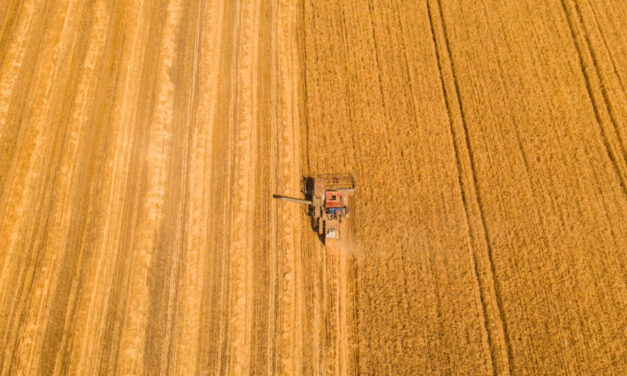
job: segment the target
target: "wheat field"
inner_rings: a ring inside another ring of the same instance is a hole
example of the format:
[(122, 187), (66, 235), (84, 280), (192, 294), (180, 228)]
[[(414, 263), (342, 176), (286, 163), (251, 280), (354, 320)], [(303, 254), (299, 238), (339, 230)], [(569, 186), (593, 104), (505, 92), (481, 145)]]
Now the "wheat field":
[[(0, 375), (260, 374), (469, 375), (549, 374), (622, 375), (627, 374), (627, 129), (627, 3), (613, 0), (420, 0), (154, 0), (7, 0), (0, 2)], [(302, 176), (350, 174), (357, 183), (347, 237), (338, 243), (321, 244), (303, 207), (271, 200), (274, 193), (298, 196)]]

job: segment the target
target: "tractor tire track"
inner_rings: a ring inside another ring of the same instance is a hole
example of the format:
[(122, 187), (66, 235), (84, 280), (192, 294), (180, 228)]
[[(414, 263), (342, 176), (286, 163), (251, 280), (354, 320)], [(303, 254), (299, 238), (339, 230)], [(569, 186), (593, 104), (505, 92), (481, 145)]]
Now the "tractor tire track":
[(627, 159), (624, 152), (625, 148), (621, 145), (621, 141), (617, 134), (618, 129), (608, 101), (607, 95), (604, 91), (598, 66), (587, 36), (585, 30), (581, 30), (583, 27), (579, 16), (576, 20), (573, 13), (578, 11), (575, 8), (574, 12), (566, 3), (566, 0), (561, 0), (561, 5), (570, 30), (581, 67), (581, 72), (585, 80), (586, 86), (590, 100), (600, 131), (603, 141), (604, 146), (618, 176), (623, 193), (627, 196)]
[[(512, 354), (511, 345), (508, 335), (500, 293), (494, 269), (493, 252), (488, 237), (486, 224), (477, 183), (476, 163), (473, 159), (473, 151), (470, 144), (467, 126), (455, 72), (455, 66), (452, 59), (441, 2), (437, 0), (437, 14), (439, 27), (438, 32), (445, 47), (439, 47), (436, 42), (436, 54), (441, 74), (443, 69), (447, 70), (449, 82), (442, 75), (444, 95), (447, 103), (447, 108), (451, 121), (451, 133), (455, 147), (461, 183), (462, 195), (469, 228), (469, 235), (473, 242), (472, 250), (478, 285), (487, 325), (486, 330), (489, 337), (491, 362), (494, 374), (507, 374), (511, 373)], [(473, 229), (471, 223), (482, 223), (479, 228)], [(448, 66), (444, 64), (441, 60), (448, 61)], [(434, 42), (438, 39), (434, 36)]]

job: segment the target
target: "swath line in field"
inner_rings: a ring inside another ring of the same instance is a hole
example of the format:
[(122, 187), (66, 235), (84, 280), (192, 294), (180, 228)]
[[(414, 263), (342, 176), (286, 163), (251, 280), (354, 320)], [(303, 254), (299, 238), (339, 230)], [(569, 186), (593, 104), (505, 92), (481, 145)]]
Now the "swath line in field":
[[(30, 93), (34, 92), (33, 85), (37, 78), (35, 75), (43, 52), (42, 46), (44, 37), (44, 30), (49, 30), (53, 14), (50, 3), (35, 8), (33, 4), (24, 4), (24, 8), (31, 8), (25, 21), (21, 20), (15, 30), (16, 37), (4, 50), (0, 63), (0, 209), (7, 210), (3, 204), (6, 199), (6, 191), (10, 189), (16, 178), (19, 153), (23, 138), (30, 139), (34, 137), (28, 135), (32, 128), (22, 126), (28, 119), (28, 114), (25, 113)], [(20, 94), (16, 95), (18, 81), (20, 85)], [(17, 126), (12, 126), (13, 119), (17, 120)]]
[[(218, 146), (223, 146), (225, 126), (219, 126), (222, 113), (221, 109), (230, 98), (229, 87), (220, 84), (220, 78), (226, 75), (222, 74), (226, 59), (227, 51), (223, 33), (230, 35), (230, 21), (228, 4), (223, 3), (206, 5), (201, 6), (206, 9), (203, 16), (203, 26), (200, 63), (200, 94), (199, 103), (200, 109), (198, 134), (201, 153), (194, 161), (203, 165), (204, 171), (200, 179), (193, 186), (202, 186), (207, 182), (203, 196), (199, 199), (201, 211), (212, 213), (222, 213), (219, 208), (222, 181), (226, 181), (220, 162), (215, 160), (221, 151)], [(216, 369), (210, 368), (218, 362), (215, 357), (219, 355), (218, 344), (221, 340), (223, 334), (216, 329), (219, 318), (219, 308), (224, 304), (222, 299), (224, 275), (224, 257), (219, 236), (221, 216), (204, 216), (198, 215), (198, 228), (205, 250), (200, 255), (204, 276), (198, 287), (200, 294), (198, 306), (198, 335), (190, 347), (197, 347), (197, 355), (194, 367), (197, 373), (217, 373)], [(213, 51), (209, 46), (216, 46)]]
[(236, 78), (240, 62), (238, 44), (241, 26), (240, 4), (233, 2), (226, 2), (224, 11), (225, 19), (221, 36), (220, 77), (215, 116), (215, 132), (213, 141), (212, 170), (216, 172), (211, 213), (222, 213), (212, 222), (215, 251), (220, 259), (215, 265), (217, 277), (212, 278), (214, 284), (211, 288), (212, 300), (202, 303), (212, 305), (210, 328), (211, 336), (202, 339), (213, 341), (217, 335), (220, 339), (209, 345), (208, 363), (215, 373), (226, 374), (230, 363), (228, 351), (231, 334), (229, 325), (225, 324), (229, 319), (229, 305), (232, 298), (230, 285), (232, 285), (231, 267), (232, 263), (229, 249), (231, 242), (230, 228), (232, 227), (232, 200), (224, 200), (223, 197), (233, 197), (235, 182), (234, 172), (236, 123), (238, 82)]
[[(41, 352), (51, 354), (49, 358), (44, 357), (39, 369), (51, 373), (55, 371), (70, 372), (71, 362), (79, 356), (72, 357), (73, 338), (81, 338), (79, 333), (81, 298), (89, 281), (89, 266), (92, 262), (93, 247), (83, 244), (95, 228), (95, 218), (89, 217), (90, 206), (94, 199), (93, 191), (94, 185), (85, 183), (100, 171), (102, 158), (95, 158), (96, 155), (103, 155), (104, 143), (94, 141), (103, 139), (111, 132), (110, 128), (101, 126), (91, 121), (97, 105), (89, 99), (98, 97), (98, 79), (91, 74), (102, 71), (101, 67), (106, 64), (100, 58), (105, 48), (107, 26), (112, 16), (104, 8), (103, 1), (89, 5), (91, 17), (89, 24), (82, 34), (85, 38), (85, 50), (80, 64), (69, 64), (79, 68), (74, 73), (76, 81), (73, 90), (67, 90), (65, 103), (70, 100), (66, 111), (60, 110), (63, 117), (58, 119), (55, 124), (68, 124), (67, 141), (63, 141), (63, 147), (59, 169), (59, 177), (55, 177), (53, 198), (55, 202), (49, 211), (53, 225), (46, 227), (44, 241), (41, 246), (50, 254), (54, 250), (66, 249), (63, 264), (59, 267), (61, 271), (53, 278), (43, 276), (42, 280), (57, 279), (52, 306), (46, 310), (52, 316), (64, 311), (64, 318), (56, 322), (49, 318)], [(70, 285), (69, 292), (59, 287)], [(46, 365), (45, 361), (52, 362), (54, 356), (54, 369), (51, 364)], [(107, 108), (103, 113), (112, 113), (111, 109)], [(74, 209), (68, 211), (73, 201)]]
[[(82, 265), (89, 254), (84, 247), (77, 247), (75, 243), (71, 242), (65, 246), (66, 252), (61, 256), (62, 262), (56, 265), (61, 271), (55, 276), (47, 275), (39, 271), (36, 275), (37, 279), (46, 284), (54, 282), (53, 298), (45, 314), (47, 324), (37, 341), (41, 343), (39, 363), (35, 369), (40, 372), (54, 372), (58, 349), (63, 345), (69, 325), (72, 321), (66, 315), (73, 319), (75, 310), (75, 304), (72, 300), (72, 291), (76, 291), (76, 287), (81, 285), (84, 274), (75, 272), (78, 266)], [(69, 117), (75, 106), (74, 100), (79, 82), (78, 78), (87, 55), (86, 40), (91, 36), (92, 22), (86, 29), (82, 30), (72, 43), (72, 63), (62, 82), (67, 82), (65, 89), (65, 98), (60, 102), (64, 105), (54, 117), (53, 124), (65, 124), (62, 137), (59, 133), (60, 143), (55, 142), (54, 147), (60, 150), (51, 152), (51, 166), (55, 166), (54, 171), (49, 178), (50, 192), (46, 198), (48, 208), (41, 232), (43, 240), (39, 243), (32, 242), (37, 245), (39, 252), (44, 252), (48, 249), (54, 249), (53, 242), (55, 238), (51, 226), (58, 226), (51, 214), (59, 212), (57, 190), (67, 176), (60, 172), (68, 146), (68, 134), (75, 125), (70, 122)], [(71, 213), (71, 217), (74, 223), (72, 234), (78, 239), (84, 237), (86, 222), (86, 212), (84, 203), (88, 195), (83, 195), (75, 201), (80, 202), (78, 213)], [(86, 6), (71, 13), (82, 19), (91, 11), (90, 6)], [(94, 170), (91, 168), (81, 170), (81, 175)], [(97, 162), (92, 158), (88, 158), (90, 167)], [(31, 361), (35, 360), (31, 354)]]
[[(206, 98), (214, 92), (205, 88), (205, 83), (214, 78), (214, 73), (205, 71), (206, 58), (203, 47), (208, 39), (203, 31), (209, 11), (205, 1), (200, 1), (196, 8), (195, 29), (187, 31), (192, 35), (193, 45), (189, 52), (192, 56), (191, 74), (193, 83), (186, 113), (189, 120), (188, 141), (186, 155), (187, 161), (187, 170), (185, 174), (186, 200), (183, 211), (184, 225), (181, 231), (183, 247), (181, 254), (182, 266), (177, 288), (181, 288), (180, 297), (176, 304), (174, 317), (181, 316), (185, 318), (175, 324), (170, 374), (196, 374), (200, 372), (198, 368), (199, 349), (198, 340), (200, 336), (201, 310), (202, 286), (208, 273), (202, 256), (208, 248), (206, 222), (199, 213), (206, 210), (206, 194), (207, 190), (202, 182), (210, 181), (207, 165), (209, 163), (206, 150), (207, 139), (212, 134), (211, 130), (205, 128), (213, 109)], [(214, 35), (216, 29), (207, 30), (207, 34)]]
[[(141, 120), (151, 106), (154, 94), (140, 96), (139, 93), (151, 93), (148, 84), (151, 76), (145, 67), (152, 61), (153, 54), (142, 46), (156, 42), (149, 36), (155, 24), (147, 3), (141, 3), (131, 9), (128, 18), (122, 15), (121, 7), (114, 10), (115, 17), (110, 27), (107, 51), (118, 42), (129, 48), (129, 53), (119, 58), (111, 56), (106, 63), (116, 67), (114, 75), (115, 79), (111, 86), (105, 85), (102, 90), (107, 94), (107, 87), (111, 88), (112, 113), (105, 123), (118, 121), (127, 125), (124, 129), (112, 128), (110, 145), (107, 150), (111, 156), (111, 171), (103, 187), (107, 187), (105, 197), (98, 205), (107, 213), (102, 224), (103, 228), (97, 247), (103, 254), (108, 249), (114, 250), (112, 260), (103, 265), (102, 261), (97, 263), (97, 273), (101, 274), (97, 283), (111, 286), (104, 299), (104, 310), (93, 315), (100, 318), (99, 323), (91, 329), (103, 334), (101, 339), (87, 343), (87, 349), (82, 351), (83, 357), (82, 367), (91, 367), (90, 372), (112, 373), (115, 369), (119, 355), (119, 348), (122, 329), (122, 316), (128, 299), (127, 288), (134, 255), (124, 252), (134, 245), (131, 234), (135, 232), (139, 210), (140, 184), (135, 183), (141, 179), (141, 166), (138, 162), (146, 149), (146, 134)], [(90, 354), (98, 353), (99, 361), (94, 365), (89, 365)], [(100, 109), (95, 119), (103, 118), (105, 109)], [(127, 33), (135, 37), (127, 39), (129, 44), (124, 42)]]
[[(500, 328), (496, 329), (502, 333), (506, 355), (502, 362), (502, 367), (511, 373), (513, 361), (511, 345), (505, 317), (498, 279), (495, 275), (495, 270), (493, 258), (493, 251), (490, 243), (481, 196), (478, 187), (476, 166), (470, 141), (468, 129), (456, 75), (450, 47), (446, 25), (442, 11), (441, 1), (437, 0), (437, 15), (441, 24), (441, 30), (437, 30), (443, 35), (444, 47), (437, 43), (434, 24), (431, 14), (431, 6), (427, 3), (431, 28), (439, 71), (452, 133), (453, 142), (455, 150), (458, 172), (460, 176), (459, 181), (471, 238), (474, 241), (485, 243), (487, 258), (487, 267), (486, 274), (494, 289), (494, 295)], [(498, 372), (496, 365), (495, 351), (497, 335), (490, 330), (489, 319), (485, 319), (484, 324), (489, 337), (491, 352), (491, 358), (494, 375)], [(468, 161), (471, 178), (468, 184), (471, 191), (469, 195), (474, 196), (474, 200), (466, 196), (462, 179), (462, 158)], [(469, 209), (476, 206), (481, 224), (479, 230), (481, 239), (473, 237)], [(473, 258), (475, 270), (475, 276), (480, 286), (480, 293), (485, 315), (487, 311), (485, 292), (482, 291), (480, 274), (477, 267), (477, 256), (475, 252), (476, 248), (473, 245)], [(449, 66), (453, 88), (447, 90), (443, 72), (445, 68), (442, 62), (444, 56), (448, 58)], [(458, 117), (462, 128), (456, 132), (453, 117)], [(464, 140), (456, 142), (458, 136)], [(450, 100), (455, 107), (451, 107)], [(440, 54), (440, 48), (444, 49)]]
[[(74, 50), (67, 37), (76, 25), (63, 22), (57, 19), (70, 13), (73, 9), (69, 3), (65, 8), (61, 8), (58, 12), (50, 12), (44, 23), (56, 31), (52, 35), (53, 45), (46, 48), (33, 60), (34, 67), (30, 72), (29, 80), (36, 80), (30, 95), (37, 97), (38, 105), (23, 122), (29, 125), (20, 128), (37, 130), (32, 136), (33, 142), (25, 136), (20, 138), (18, 152), (12, 159), (20, 159), (20, 173), (13, 177), (6, 194), (8, 202), (0, 224), (0, 238), (9, 240), (2, 244), (0, 252), (3, 256), (3, 272), (0, 278), (5, 286), (11, 280), (13, 288), (2, 294), (0, 298), (8, 309), (1, 311), (1, 322), (8, 323), (2, 337), (3, 348), (12, 349), (11, 361), (0, 364), (0, 372), (12, 372), (12, 367), (22, 368), (37, 362), (32, 359), (37, 356), (35, 348), (42, 332), (40, 326), (28, 324), (44, 310), (42, 300), (33, 299), (27, 300), (22, 297), (33, 295), (38, 282), (42, 284), (40, 264), (47, 258), (42, 246), (47, 235), (45, 229), (49, 220), (48, 212), (34, 210), (35, 207), (50, 207), (55, 187), (49, 188), (56, 179), (60, 155), (65, 138), (67, 127), (45, 127), (63, 113), (59, 108), (59, 103), (53, 100), (57, 88), (68, 80), (67, 72), (58, 65), (62, 51)], [(22, 156), (29, 147), (34, 151)], [(18, 197), (13, 204), (8, 198)], [(37, 42), (41, 43), (41, 36)]]
[(0, 67), (2, 66), (9, 49), (7, 45), (9, 40), (14, 36), (16, 36), (15, 29), (20, 21), (25, 7), (24, 6), (23, 1), (19, 0), (4, 6), (5, 8), (0, 10), (0, 15), (1, 13), (3, 18), (0, 24)]
[[(594, 94), (590, 75), (587, 70), (583, 52), (577, 38), (577, 34), (571, 12), (566, 5), (565, 0), (561, 0), (560, 3), (562, 7), (577, 54), (581, 72), (584, 78), (586, 88), (589, 99), (592, 106), (596, 121), (601, 131), (602, 140), (607, 154), (618, 177), (623, 192), (627, 197), (627, 185), (623, 171), (619, 163), (620, 156), (617, 156), (610, 143), (608, 132), (605, 128), (603, 118), (599, 110), (604, 107), (598, 104)], [(605, 109), (608, 113), (614, 131), (616, 131), (616, 122), (611, 113), (608, 106), (606, 95), (602, 86), (600, 84), (603, 100), (605, 103)], [(600, 75), (595, 60), (591, 57), (593, 67), (596, 71), (597, 76)], [(591, 56), (592, 55), (589, 44), (587, 47)], [(584, 29), (583, 34), (586, 34)]]
[(177, 308), (176, 303), (182, 293), (181, 278), (184, 266), (186, 251), (183, 244), (184, 232), (187, 226), (187, 218), (184, 214), (191, 201), (187, 189), (189, 172), (190, 150), (189, 145), (193, 127), (194, 115), (199, 112), (192, 110), (198, 80), (196, 70), (198, 59), (197, 51), (198, 33), (201, 13), (192, 5), (182, 8), (181, 19), (190, 21), (179, 25), (172, 30), (172, 35), (185, 42), (173, 46), (176, 56), (172, 61), (171, 77), (176, 84), (173, 89), (173, 112), (180, 114), (172, 120), (172, 152), (166, 168), (167, 181), (171, 182), (165, 192), (164, 207), (166, 213), (170, 213), (161, 224), (161, 233), (155, 251), (152, 272), (148, 279), (152, 290), (150, 296), (149, 311), (154, 313), (146, 328), (146, 348), (144, 352), (144, 371), (149, 374), (172, 374), (173, 356), (176, 340), (176, 332), (183, 322), (186, 312), (182, 311), (176, 312)]

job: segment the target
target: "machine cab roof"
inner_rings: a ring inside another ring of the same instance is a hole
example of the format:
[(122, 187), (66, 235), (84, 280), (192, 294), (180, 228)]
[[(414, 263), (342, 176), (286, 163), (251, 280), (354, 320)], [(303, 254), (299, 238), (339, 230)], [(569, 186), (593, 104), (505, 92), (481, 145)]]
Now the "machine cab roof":
[(343, 208), (345, 205), (345, 201), (344, 199), (343, 192), (335, 191), (326, 191), (325, 194), (325, 208)]

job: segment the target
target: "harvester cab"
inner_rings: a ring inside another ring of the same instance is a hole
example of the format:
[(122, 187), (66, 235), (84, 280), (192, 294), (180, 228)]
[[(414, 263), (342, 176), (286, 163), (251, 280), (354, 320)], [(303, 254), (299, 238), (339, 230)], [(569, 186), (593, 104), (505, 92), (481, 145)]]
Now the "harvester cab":
[(323, 243), (330, 239), (339, 240), (345, 232), (346, 225), (345, 220), (348, 216), (349, 212), (349, 195), (355, 192), (355, 187), (354, 180), (349, 177), (307, 177), (302, 180), (302, 192), (306, 198), (302, 199), (294, 198), (280, 195), (273, 195), (274, 198), (286, 201), (294, 202), (308, 206), (308, 214), (311, 218), (312, 227), (316, 232)]

